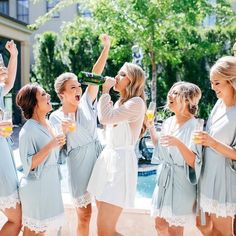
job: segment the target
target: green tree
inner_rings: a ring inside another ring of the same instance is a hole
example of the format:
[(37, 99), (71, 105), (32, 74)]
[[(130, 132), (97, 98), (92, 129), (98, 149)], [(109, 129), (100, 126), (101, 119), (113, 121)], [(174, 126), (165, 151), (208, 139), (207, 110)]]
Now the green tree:
[(40, 83), (44, 89), (51, 95), (51, 100), (54, 102), (60, 102), (54, 90), (54, 84), (55, 78), (63, 72), (67, 70), (67, 68), (62, 62), (59, 52), (58, 39), (58, 35), (53, 32), (45, 32), (44, 34), (38, 35), (35, 40), (36, 42), (34, 46), (34, 53), (35, 63), (32, 68), (32, 72), (31, 81)]

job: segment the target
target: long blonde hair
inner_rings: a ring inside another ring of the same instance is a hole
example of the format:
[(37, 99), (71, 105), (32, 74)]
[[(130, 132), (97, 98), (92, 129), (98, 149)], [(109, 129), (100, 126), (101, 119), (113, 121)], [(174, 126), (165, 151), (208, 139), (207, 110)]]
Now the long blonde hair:
[(232, 56), (224, 56), (216, 61), (216, 62), (212, 67), (210, 71), (210, 76), (211, 80), (213, 78), (220, 81), (226, 81), (230, 83), (234, 89), (234, 101), (236, 101), (236, 57)]
[[(126, 69), (127, 73), (127, 77), (129, 78), (130, 82), (126, 88), (125, 96), (120, 99), (120, 104), (122, 104), (128, 100), (133, 97), (141, 97), (146, 105), (144, 90), (145, 80), (145, 74), (142, 68), (139, 66), (133, 63), (129, 63), (127, 62), (122, 66)], [(142, 126), (141, 135), (142, 135), (145, 133), (146, 129), (146, 119), (144, 119), (143, 128)]]

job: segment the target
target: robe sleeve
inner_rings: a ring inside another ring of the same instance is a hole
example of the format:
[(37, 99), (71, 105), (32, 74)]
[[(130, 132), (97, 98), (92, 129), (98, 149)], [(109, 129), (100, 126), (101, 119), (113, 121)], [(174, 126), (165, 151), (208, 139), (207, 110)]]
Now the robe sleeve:
[(43, 169), (43, 163), (39, 165), (39, 166), (32, 170), (31, 169), (32, 163), (32, 159), (34, 155), (38, 152), (37, 147), (35, 141), (34, 132), (26, 132), (25, 128), (23, 127), (20, 133), (19, 140), (19, 150), (21, 161), (23, 166), (23, 170), (25, 177), (39, 178), (41, 173)]
[(188, 181), (189, 179), (189, 182), (195, 185), (196, 184), (197, 184), (200, 177), (202, 165), (202, 145), (194, 144), (192, 144), (190, 148), (195, 154), (195, 158), (194, 169), (185, 162), (184, 169), (185, 167), (185, 171)]
[(98, 104), (98, 117), (101, 123), (104, 124), (113, 124), (126, 121), (130, 122), (134, 122), (139, 119), (140, 119), (140, 116), (143, 116), (145, 108), (145, 104), (141, 97), (134, 97), (130, 99), (120, 106), (116, 108), (111, 104), (111, 98), (109, 94), (103, 94), (100, 98)]

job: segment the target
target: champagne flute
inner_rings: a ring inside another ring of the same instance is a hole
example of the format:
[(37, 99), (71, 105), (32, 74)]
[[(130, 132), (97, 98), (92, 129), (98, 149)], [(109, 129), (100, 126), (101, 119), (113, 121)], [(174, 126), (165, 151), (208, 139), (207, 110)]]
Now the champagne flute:
[(65, 121), (66, 120), (70, 122), (69, 128), (68, 126), (69, 132), (73, 132), (77, 129), (76, 128), (75, 113), (66, 113), (68, 114), (64, 114)]
[(192, 135), (192, 141), (196, 144), (202, 143), (201, 142), (201, 141), (198, 136), (197, 132), (203, 131), (204, 121), (203, 119), (197, 119), (197, 121), (194, 131)]
[(146, 112), (146, 114), (148, 121), (150, 121), (154, 119), (154, 114), (156, 107), (156, 103), (154, 102), (150, 102), (150, 103)]
[(58, 136), (64, 137), (64, 139), (62, 143), (63, 146), (66, 142), (65, 136), (63, 130), (62, 125), (63, 124), (59, 123), (54, 125), (54, 129), (57, 137)]
[(10, 136), (13, 130), (12, 123), (12, 112), (10, 111), (5, 110), (4, 112), (3, 110), (2, 117), (2, 121), (6, 123), (7, 124), (2, 127), (1, 126), (1, 130), (4, 132), (3, 136), (6, 137)]

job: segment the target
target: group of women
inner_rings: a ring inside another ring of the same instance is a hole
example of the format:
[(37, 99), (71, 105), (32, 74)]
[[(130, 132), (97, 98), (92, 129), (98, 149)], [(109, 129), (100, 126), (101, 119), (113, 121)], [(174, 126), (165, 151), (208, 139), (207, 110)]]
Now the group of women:
[[(228, 56), (218, 60), (212, 68), (210, 74), (211, 85), (218, 99), (211, 113), (204, 130), (196, 129), (199, 123), (196, 117), (201, 91), (197, 85), (186, 82), (178, 82), (173, 85), (167, 96), (167, 108), (175, 114), (163, 122), (161, 133), (156, 132), (153, 120), (149, 121), (145, 118), (146, 106), (144, 95), (145, 74), (141, 67), (131, 63), (124, 63), (115, 78), (107, 77), (102, 87), (102, 94), (97, 103), (98, 86), (89, 84), (82, 95), (81, 85), (74, 73), (62, 73), (55, 81), (55, 90), (62, 104), (59, 109), (51, 113), (48, 120), (47, 115), (52, 109), (49, 96), (39, 84), (27, 84), (20, 89), (16, 98), (16, 103), (21, 109), (26, 121), (20, 132), (19, 150), (24, 174), (20, 181), (18, 181), (9, 139), (3, 135), (2, 128), (9, 124), (0, 120), (0, 144), (2, 161), (0, 163), (0, 210), (9, 218), (0, 231), (0, 236), (11, 236), (18, 235), (22, 224), (24, 236), (38, 235), (42, 236), (51, 228), (59, 229), (64, 223), (64, 213), (60, 182), (61, 176), (59, 164), (66, 161), (68, 169), (69, 187), (78, 218), (77, 235), (88, 236), (92, 208), (91, 197), (95, 197), (98, 210), (97, 221), (97, 232), (99, 236), (109, 236), (122, 235), (116, 231), (116, 225), (123, 209), (133, 207), (137, 180), (137, 159), (135, 153), (135, 143), (148, 127), (155, 149), (155, 156), (162, 165), (153, 196), (151, 214), (155, 219), (157, 235), (183, 235), (184, 227), (195, 224), (197, 218), (197, 225), (204, 235), (233, 235), (233, 219), (236, 213), (236, 123), (233, 118), (236, 114), (236, 57)], [(0, 108), (4, 110), (3, 97), (12, 88), (15, 79), (17, 63), (17, 48), (12, 40), (6, 44), (6, 48), (11, 54), (8, 68), (0, 68)], [(101, 74), (105, 66), (110, 47), (110, 39), (108, 35), (102, 35), (103, 49), (91, 72)], [(98, 139), (97, 130), (97, 117), (105, 128), (106, 146), (103, 148)], [(109, 92), (111, 88), (120, 93), (119, 99), (113, 104)], [(202, 217), (197, 217), (199, 211)], [(195, 140), (191, 139), (194, 133)]]

